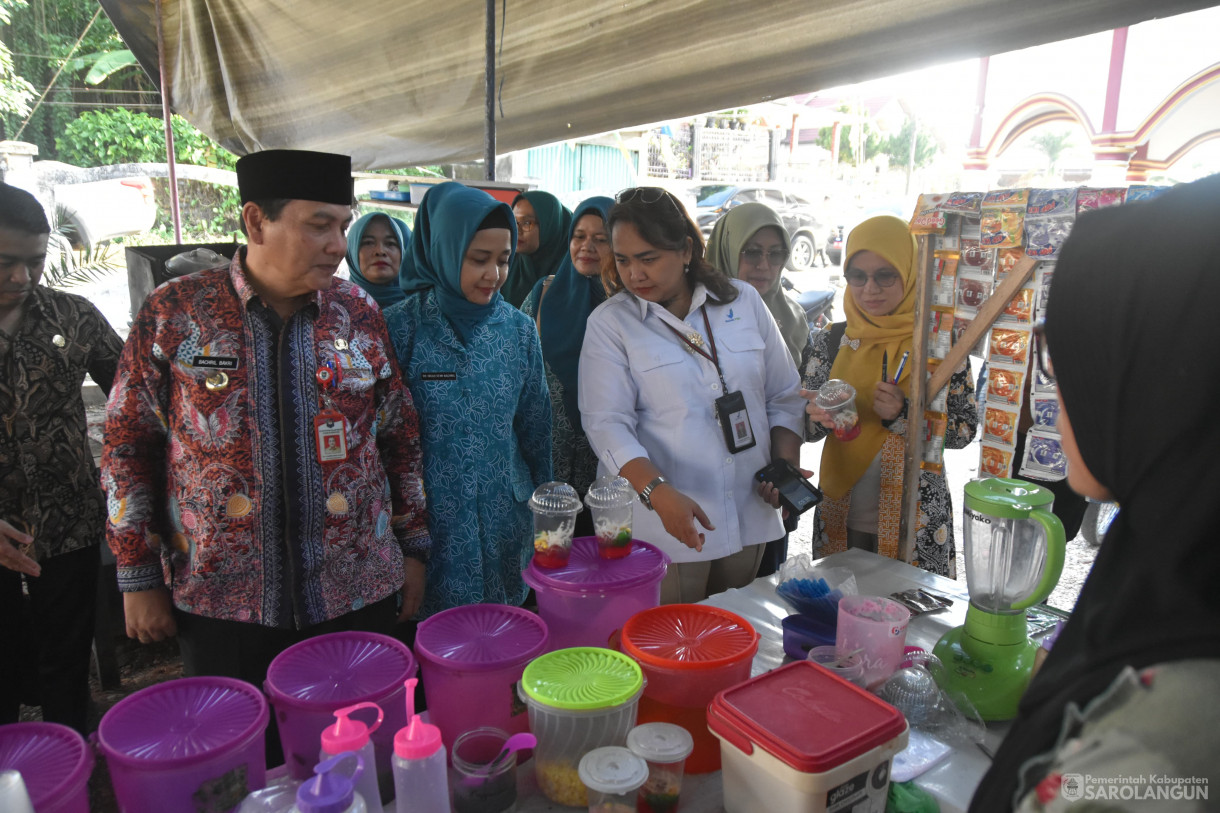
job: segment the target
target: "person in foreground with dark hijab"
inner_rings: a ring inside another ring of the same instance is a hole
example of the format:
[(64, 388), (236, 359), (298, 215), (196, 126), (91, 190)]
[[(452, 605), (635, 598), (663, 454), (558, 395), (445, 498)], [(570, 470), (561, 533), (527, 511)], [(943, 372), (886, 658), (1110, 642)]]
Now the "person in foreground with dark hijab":
[(572, 213), (552, 194), (537, 189), (521, 194), (513, 201), (512, 212), (517, 226), (518, 242), (507, 279), (500, 293), (508, 303), (519, 309), (539, 280), (556, 273), (569, 251), (569, 238), (572, 226)]
[[(1084, 496), (1117, 501), (1122, 507), (1105, 538), (1072, 615), (1021, 702), (1018, 715), (973, 798), (971, 812), (1070, 810), (1209, 810), (1205, 788), (1217, 786), (1220, 743), (1220, 591), (1220, 501), (1220, 425), (1214, 412), (1220, 400), (1220, 361), (1209, 351), (1214, 339), (1214, 309), (1220, 298), (1220, 183), (1219, 175), (1172, 190), (1153, 201), (1093, 212), (1081, 218), (1063, 248), (1051, 288), (1044, 333), (1048, 354), (1043, 363), (1057, 379), (1062, 408), (1059, 423), (1072, 487)], [(1137, 234), (1156, 234), (1155, 242), (1133, 239)]]

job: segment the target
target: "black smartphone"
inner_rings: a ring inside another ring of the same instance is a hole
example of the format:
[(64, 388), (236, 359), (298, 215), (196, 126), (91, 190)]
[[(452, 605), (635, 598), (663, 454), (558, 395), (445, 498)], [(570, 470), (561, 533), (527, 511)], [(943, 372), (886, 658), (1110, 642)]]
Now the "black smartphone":
[(780, 459), (774, 461), (756, 473), (754, 478), (759, 482), (771, 482), (779, 491), (781, 505), (788, 509), (790, 515), (799, 515), (823, 501), (823, 493), (800, 474), (799, 470), (786, 460)]

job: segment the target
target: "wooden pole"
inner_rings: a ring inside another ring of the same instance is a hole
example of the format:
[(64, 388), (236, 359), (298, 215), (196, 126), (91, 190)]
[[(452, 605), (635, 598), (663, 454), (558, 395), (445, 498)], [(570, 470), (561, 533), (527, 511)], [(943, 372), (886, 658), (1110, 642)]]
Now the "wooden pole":
[(181, 217), (177, 183), (175, 152), (172, 129), (171, 92), (167, 77), (163, 22), (163, 11), (162, 0), (155, 0), (158, 60), (164, 128), (166, 145), (171, 211), (175, 242), (182, 245)]
[(920, 464), (923, 441), (923, 416), (929, 392), (936, 393), (925, 386), (927, 363), (928, 335), (928, 320), (934, 276), (932, 270), (935, 260), (929, 236), (924, 235), (917, 238), (918, 249), (916, 266), (919, 275), (916, 283), (914, 309), (914, 331), (911, 354), (908, 365), (911, 369), (908, 402), (906, 445), (904, 471), (900, 537), (897, 557), (908, 564), (915, 558), (915, 540), (919, 491)]

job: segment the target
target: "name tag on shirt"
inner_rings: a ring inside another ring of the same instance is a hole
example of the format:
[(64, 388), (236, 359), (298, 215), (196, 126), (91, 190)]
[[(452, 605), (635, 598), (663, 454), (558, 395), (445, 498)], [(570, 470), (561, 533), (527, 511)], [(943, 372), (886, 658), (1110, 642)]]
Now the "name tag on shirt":
[(237, 357), (229, 356), (211, 356), (197, 355), (193, 358), (192, 365), (197, 368), (217, 369), (228, 370), (237, 370), (239, 361)]
[(457, 381), (457, 376), (456, 372), (423, 372), (420, 376), (422, 381)]

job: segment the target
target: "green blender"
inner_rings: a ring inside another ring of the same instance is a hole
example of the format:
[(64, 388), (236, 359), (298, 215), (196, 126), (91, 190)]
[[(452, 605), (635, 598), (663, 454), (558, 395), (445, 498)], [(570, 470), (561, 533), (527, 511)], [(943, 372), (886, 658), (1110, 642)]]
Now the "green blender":
[(1037, 646), (1028, 636), (1025, 609), (1046, 599), (1058, 583), (1066, 553), (1062, 522), (1050, 511), (1054, 496), (1049, 490), (1018, 479), (989, 478), (966, 484), (963, 526), (965, 565), (970, 602), (964, 625), (947, 632), (935, 646), (934, 653), (946, 667), (940, 684), (954, 697), (967, 699), (984, 720), (1007, 720), (1016, 716), (1018, 703), (1029, 682)]

